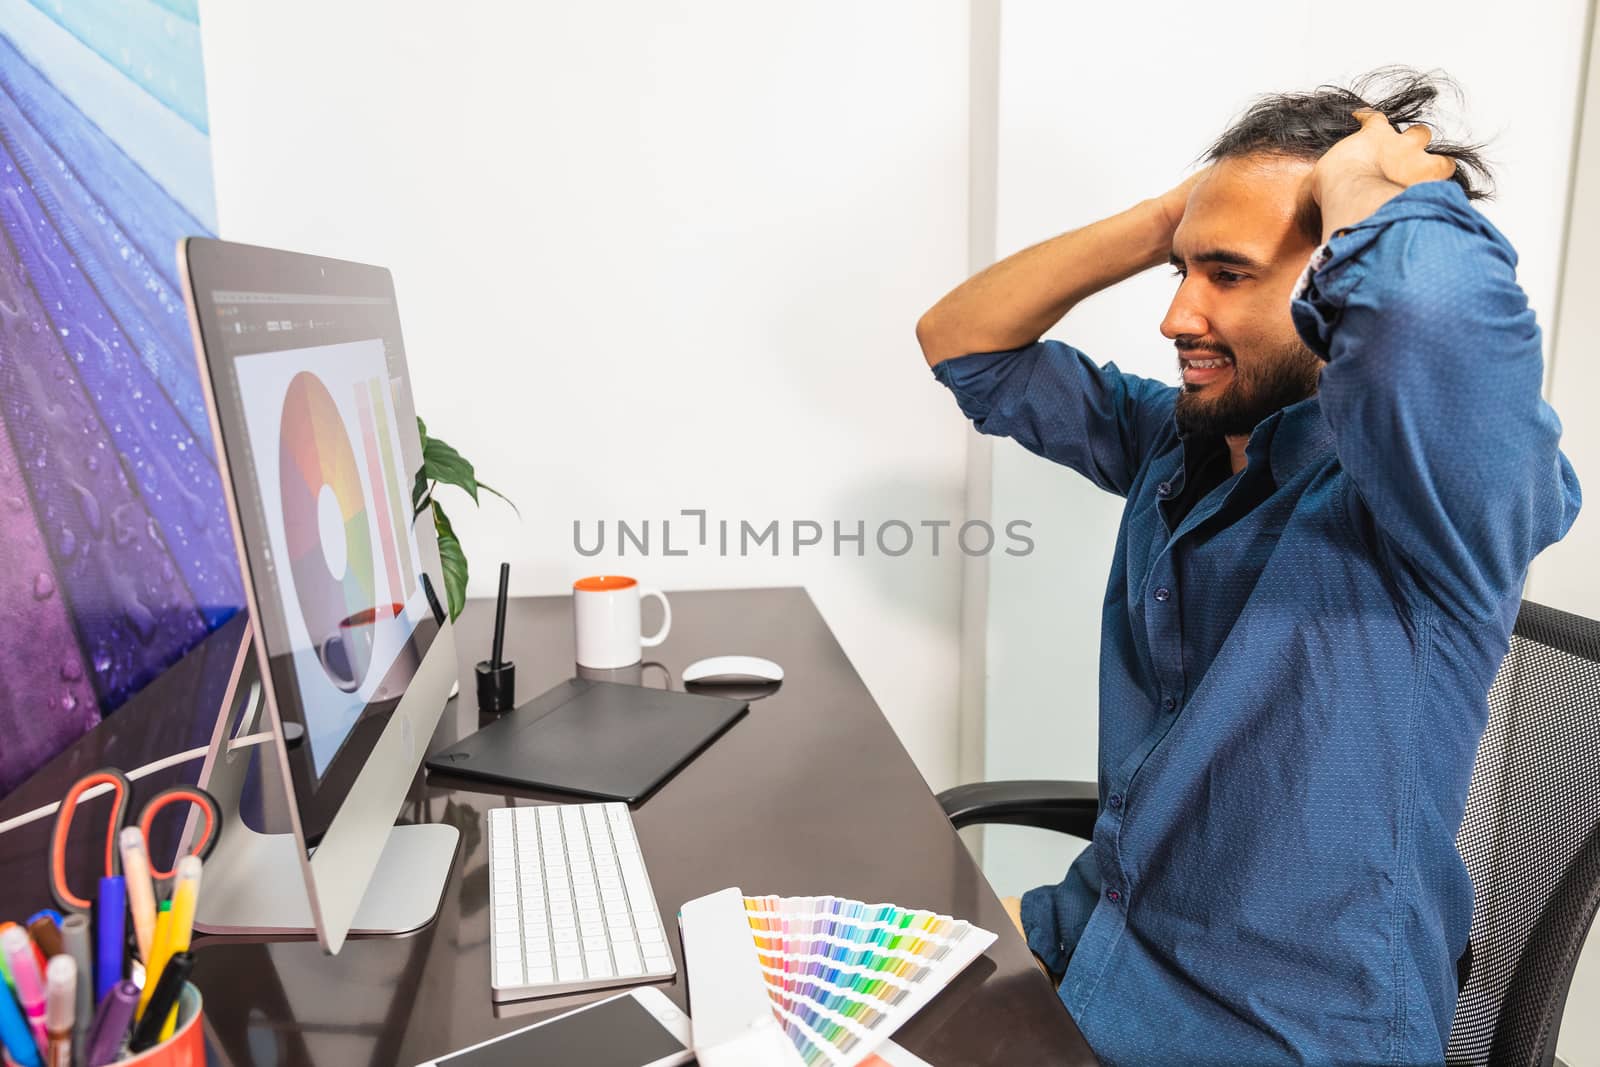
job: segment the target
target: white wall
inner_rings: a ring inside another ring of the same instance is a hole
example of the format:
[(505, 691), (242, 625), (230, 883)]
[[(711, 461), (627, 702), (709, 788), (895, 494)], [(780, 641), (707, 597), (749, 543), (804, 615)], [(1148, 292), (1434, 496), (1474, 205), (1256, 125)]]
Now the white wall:
[[(1588, 69), (1574, 179), (1575, 196), (1572, 205), (1554, 346), (1550, 398), (1564, 418), (1563, 448), (1584, 483), (1588, 501), (1567, 537), (1542, 555), (1531, 570), (1527, 594), (1533, 600), (1594, 619), (1600, 619), (1600, 424), (1594, 417), (1600, 386), (1600, 308), (1593, 295), (1600, 290), (1600, 20), (1591, 15)], [(1558, 1042), (1558, 1054), (1572, 1067), (1600, 1067), (1600, 1017), (1591, 1008), (1600, 1001), (1600, 930), (1592, 927), (1570, 989), (1568, 1003), (1577, 1009), (1566, 1012)]]
[[(1441, 6), (1419, 0), (1365, 0), (1333, 6), (1302, 0), (1252, 0), (1230, 6), (1224, 31), (1213, 8), (1165, 0), (1126, 5), (1066, 5), (1044, 0), (1004, 0), (1001, 30), (997, 250), (1002, 257), (1038, 240), (1095, 220), (1175, 184), (1195, 157), (1255, 95), (1342, 80), (1388, 62), (1446, 69), (1463, 86), (1468, 135), (1490, 139), (1489, 156), (1498, 165), (1500, 196), (1482, 208), (1520, 251), (1519, 277), (1547, 330), (1555, 300), (1586, 0), (1519, 5), (1513, 19), (1502, 0)], [(991, 558), (985, 776), (1094, 779), (1096, 768), (1096, 687), (1100, 608), (1121, 502), (1062, 469), (1000, 441), (993, 452), (993, 514), (1034, 519), (1039, 549), (1031, 558)], [(1175, 282), (1159, 269), (1089, 300), (1050, 333), (1126, 370), (1172, 380), (1173, 350), (1157, 329)], [(990, 827), (984, 843), (984, 867), (997, 890), (1011, 894), (1060, 877), (1075, 848), (1051, 834)], [(1562, 1052), (1575, 1067), (1600, 1063), (1600, 1041)], [(1586, 360), (1585, 386), (1572, 392), (1595, 396), (1594, 360)], [(1591, 548), (1586, 573), (1595, 581)]]
[(638, 557), (584, 559), (571, 547), (574, 518), (591, 542), (597, 519), (662, 520), (694, 507), (731, 521), (831, 521), (956, 520), (963, 510), (964, 427), (923, 364), (912, 334), (918, 314), (966, 273), (967, 5), (957, 0), (783, 5), (712, 2), (529, 3), (444, 7), (377, 0), (206, 2), (201, 9), (221, 235), (387, 265), (394, 271), (420, 413), (522, 507), (523, 522), (492, 502), (477, 514), (464, 501), (451, 508), (474, 567), (473, 594), (491, 595), (496, 562), (511, 560), (515, 594), (564, 592), (577, 575), (618, 569), (667, 588), (805, 584), (932, 786), (952, 784), (956, 760), (960, 559), (945, 546), (937, 559), (923, 543), (907, 555), (726, 558), (700, 551), (682, 558)]

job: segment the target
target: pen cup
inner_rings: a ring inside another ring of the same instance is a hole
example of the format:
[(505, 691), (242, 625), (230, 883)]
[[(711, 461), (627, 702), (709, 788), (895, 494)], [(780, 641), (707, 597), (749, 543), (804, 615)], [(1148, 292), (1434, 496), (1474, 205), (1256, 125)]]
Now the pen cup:
[[(177, 1008), (177, 1023), (172, 1037), (135, 1056), (115, 1061), (117, 1067), (206, 1067), (206, 1058), (201, 994), (192, 982), (186, 984), (179, 996)], [(0, 1054), (0, 1062), (6, 1067), (18, 1067), (9, 1054)]]

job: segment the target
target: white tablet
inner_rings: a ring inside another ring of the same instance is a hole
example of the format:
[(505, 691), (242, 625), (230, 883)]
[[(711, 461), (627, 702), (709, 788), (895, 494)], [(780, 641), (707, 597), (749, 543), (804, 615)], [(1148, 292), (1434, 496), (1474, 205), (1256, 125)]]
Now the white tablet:
[(668, 998), (656, 988), (643, 987), (629, 991), (421, 1064), (417, 1067), (528, 1067), (531, 1063), (545, 1067), (671, 1067), (692, 1061), (690, 1019)]

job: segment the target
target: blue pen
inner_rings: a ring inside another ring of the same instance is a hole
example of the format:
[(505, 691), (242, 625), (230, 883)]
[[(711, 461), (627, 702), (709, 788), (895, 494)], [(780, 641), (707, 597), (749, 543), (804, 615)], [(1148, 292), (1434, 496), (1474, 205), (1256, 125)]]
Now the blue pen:
[(95, 908), (96, 930), (95, 986), (97, 1003), (122, 979), (126, 947), (126, 884), (122, 875), (101, 877)]
[(12, 1060), (20, 1067), (42, 1067), (37, 1045), (20, 1006), (9, 990), (0, 985), (0, 1040)]

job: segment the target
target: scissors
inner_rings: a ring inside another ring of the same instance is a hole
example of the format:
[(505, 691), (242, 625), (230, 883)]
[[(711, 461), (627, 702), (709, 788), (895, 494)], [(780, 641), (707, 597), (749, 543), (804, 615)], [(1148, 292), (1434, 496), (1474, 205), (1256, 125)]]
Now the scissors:
[[(106, 833), (104, 859), (106, 877), (120, 874), (119, 834), (127, 817), (133, 785), (122, 772), (113, 768), (104, 768), (81, 777), (68, 791), (60, 806), (52, 835), (51, 852), (51, 887), (54, 898), (63, 910), (90, 911), (91, 901), (73, 893), (66, 879), (66, 845), (75, 811), (85, 792), (98, 786), (108, 786), (114, 795)], [(174, 786), (158, 792), (147, 801), (140, 811), (137, 825), (147, 842), (155, 816), (169, 805), (184, 803), (192, 805), (202, 814), (200, 830), (190, 853), (205, 859), (214, 847), (221, 828), (221, 813), (215, 798), (197, 786)], [(173, 877), (174, 870), (158, 871), (152, 864), (152, 875), (158, 882)]]

